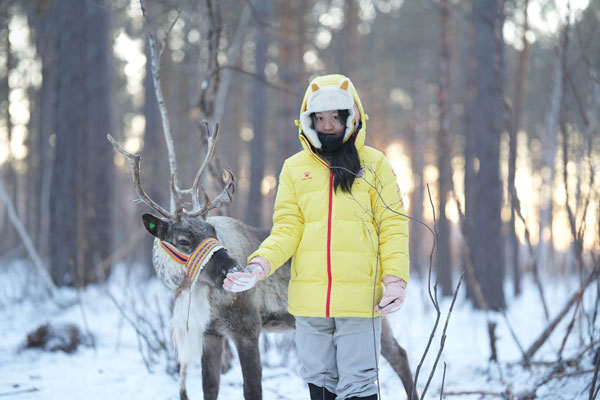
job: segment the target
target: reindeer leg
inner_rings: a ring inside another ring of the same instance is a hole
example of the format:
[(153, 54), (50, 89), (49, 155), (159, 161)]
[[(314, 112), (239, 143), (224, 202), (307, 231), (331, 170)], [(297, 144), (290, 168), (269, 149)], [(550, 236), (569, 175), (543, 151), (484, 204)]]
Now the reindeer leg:
[(259, 327), (257, 327), (256, 332), (249, 332), (247, 330), (241, 334), (237, 332), (233, 334), (233, 340), (236, 346), (239, 356), (243, 378), (244, 398), (247, 400), (262, 400), (262, 369), (259, 348)]
[(232, 349), (230, 344), (226, 337), (223, 343), (223, 351), (221, 359), (222, 359), (221, 370), (221, 374), (224, 374), (229, 371), (232, 367)]
[[(409, 365), (406, 352), (395, 340), (390, 326), (385, 317), (382, 322), (382, 355), (390, 364), (399, 377), (400, 377), (409, 399), (413, 388), (413, 377)], [(416, 392), (412, 400), (419, 400)]]
[(220, 382), (222, 353), (225, 339), (225, 337), (219, 334), (204, 332), (204, 339), (203, 352), (201, 361), (202, 365), (202, 383), (204, 396), (204, 400), (217, 400)]
[(188, 398), (186, 388), (187, 364), (183, 364), (181, 365), (180, 378), (180, 392), (179, 390), (180, 396), (180, 400), (188, 400)]

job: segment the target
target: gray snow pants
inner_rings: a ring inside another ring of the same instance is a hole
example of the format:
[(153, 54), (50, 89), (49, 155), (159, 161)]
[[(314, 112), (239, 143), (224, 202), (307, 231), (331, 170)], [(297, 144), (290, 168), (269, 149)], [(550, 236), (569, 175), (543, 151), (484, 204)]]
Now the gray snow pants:
[[(333, 318), (303, 317), (297, 316), (295, 337), (298, 357), (301, 365), (300, 375), (306, 382), (322, 387), (337, 395), (338, 400), (353, 396), (366, 397), (377, 393), (376, 377), (377, 365), (381, 349), (381, 318)], [(373, 334), (373, 321), (375, 325), (375, 338)], [(375, 351), (374, 338), (376, 343)]]

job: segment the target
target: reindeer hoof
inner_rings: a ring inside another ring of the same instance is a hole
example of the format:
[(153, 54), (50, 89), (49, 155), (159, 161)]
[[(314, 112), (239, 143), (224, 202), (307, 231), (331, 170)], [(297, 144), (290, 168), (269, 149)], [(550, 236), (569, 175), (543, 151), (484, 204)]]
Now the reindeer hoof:
[(180, 391), (180, 400), (189, 400), (188, 395), (187, 397), (187, 393), (184, 389), (183, 391)]

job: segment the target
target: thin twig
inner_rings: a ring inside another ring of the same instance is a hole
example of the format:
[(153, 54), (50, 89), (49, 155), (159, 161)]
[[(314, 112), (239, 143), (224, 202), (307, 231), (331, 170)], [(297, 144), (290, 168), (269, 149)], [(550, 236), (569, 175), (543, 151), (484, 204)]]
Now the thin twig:
[[(428, 286), (429, 295), (436, 311), (436, 319), (426, 346), (420, 361), (417, 367), (413, 384), (413, 390), (410, 397), (411, 400), (416, 393), (416, 388), (421, 368), (432, 344), (439, 322), (441, 314), (437, 300), (437, 296), (432, 296), (431, 291), (431, 279), (432, 261), (433, 253), (435, 250), (437, 242), (437, 233), (435, 225), (435, 207), (432, 200), (429, 185), (427, 185), (428, 194), (434, 220), (434, 242), (432, 248), (432, 252), (430, 255), (430, 260)], [(437, 287), (437, 276), (436, 278), (436, 283), (434, 286), (434, 291)], [(425, 392), (422, 392), (420, 397), (423, 398)]]
[(6, 392), (0, 393), (0, 397), (6, 397), (24, 394), (29, 393), (37, 392), (41, 391), (39, 389), (34, 387), (35, 388), (17, 390), (9, 392)]
[(299, 96), (299, 92), (294, 91), (289, 89), (289, 87), (278, 85), (269, 81), (268, 79), (254, 72), (248, 71), (241, 67), (236, 65), (226, 64), (228, 65), (221, 65), (211, 74), (215, 74), (222, 70), (229, 70), (237, 72), (248, 76), (261, 82), (266, 86), (270, 88), (285, 94), (292, 96), (296, 98)]
[(595, 364), (594, 373), (591, 385), (590, 384), (589, 400), (594, 400), (596, 397), (600, 389), (600, 385), (599, 384), (596, 388), (596, 384), (600, 367), (600, 349), (597, 349), (596, 353), (595, 354), (595, 359), (596, 357)]
[[(139, 315), (136, 315), (137, 322), (126, 312), (122, 306), (116, 299), (108, 288), (104, 286), (103, 290), (118, 310), (123, 318), (132, 326), (136, 333), (136, 337), (138, 342), (138, 348), (148, 371), (152, 373), (151, 361), (148, 359), (149, 355), (144, 350), (143, 342), (145, 343), (147, 348), (155, 353), (161, 349), (166, 350), (167, 348), (165, 343), (159, 340), (154, 340), (140, 327), (139, 323), (141, 319)], [(158, 346), (154, 343), (158, 342)], [(155, 339), (157, 338), (155, 334)]]
[(573, 314), (573, 316), (568, 326), (564, 337), (563, 338), (558, 354), (558, 359), (561, 360), (562, 358), (562, 354), (564, 350), (566, 343), (574, 326), (577, 315), (579, 310), (579, 306), (581, 305), (582, 301), (582, 297), (579, 297), (579, 298), (576, 304)]
[(27, 250), (29, 255), (33, 261), (36, 268), (44, 283), (51, 298), (55, 299), (57, 295), (57, 289), (50, 275), (44, 265), (31, 240), (17, 214), (12, 203), (12, 202), (1, 181), (0, 182), (0, 197), (4, 203), (10, 220), (17, 231)]
[(442, 383), (440, 393), (440, 400), (444, 399), (443, 398), (445, 381), (447, 365), (445, 361), (444, 364), (444, 366), (442, 379)]
[(538, 388), (546, 384), (552, 380), (566, 378), (570, 377), (577, 376), (594, 372), (593, 368), (587, 370), (581, 370), (569, 372), (561, 373), (552, 373), (547, 376), (542, 380), (540, 382), (536, 383), (535, 387)]
[(449, 396), (469, 396), (476, 395), (485, 396), (485, 398), (494, 397), (506, 398), (506, 393), (504, 392), (491, 392), (483, 390), (474, 390), (472, 391), (453, 391), (444, 393), (444, 395)]
[(522, 222), (524, 227), (525, 233), (525, 239), (527, 243), (530, 255), (533, 261), (533, 265), (532, 265), (534, 281), (538, 290), (538, 293), (540, 297), (544, 312), (546, 323), (549, 319), (549, 311), (542, 284), (540, 278), (538, 264), (533, 246), (531, 242), (529, 228), (528, 230), (528, 225), (521, 211), (521, 204), (518, 195), (515, 189), (513, 196), (514, 210), (519, 218)]
[[(92, 279), (92, 278), (101, 276), (105, 275), (106, 271), (116, 262), (120, 260), (129, 254), (131, 250), (145, 235), (145, 230), (141, 229), (129, 237), (129, 239), (125, 243), (103, 260), (94, 266), (88, 273), (88, 278)], [(92, 276), (93, 273), (96, 276)]]
[(453, 295), (453, 298), (447, 315), (440, 342), (440, 345), (436, 359), (433, 366), (428, 380), (421, 394), (421, 398), (425, 398), (425, 395), (431, 381), (435, 372), (437, 365), (443, 351), (446, 339), (447, 338), (446, 333), (448, 325), (457, 297), (459, 291), (464, 277), (464, 271), (463, 271), (460, 278)]
[(508, 327), (511, 334), (520, 351), (522, 356), (524, 357), (525, 353), (525, 352), (509, 320), (505, 310), (502, 310), (502, 314)]
[(523, 361), (526, 365), (533, 356), (551, 334), (570, 309), (582, 296), (588, 285), (597, 278), (600, 271), (600, 265), (597, 264), (593, 271), (581, 285), (579, 289), (571, 296), (561, 311), (539, 336), (537, 340), (532, 344), (525, 354)]
[(464, 250), (465, 254), (464, 259), (465, 268), (467, 275), (468, 282), (472, 289), (475, 296), (475, 300), (479, 308), (487, 312), (489, 308), (479, 281), (476, 274), (471, 248), (468, 242), (468, 236), (466, 230), (466, 219), (462, 209), (462, 205), (460, 200), (453, 189), (452, 194), (455, 201), (456, 208), (459, 216), (460, 229), (464, 242)]
[[(484, 311), (486, 319), (488, 332), (490, 340), (491, 361), (497, 362), (497, 351), (495, 345), (495, 332), (496, 324), (490, 317), (490, 311), (474, 267), (474, 259), (469, 242), (468, 237), (464, 214), (462, 210), (462, 205), (453, 189), (452, 194), (454, 198), (459, 217), (460, 228), (464, 243), (463, 252), (467, 254), (463, 255), (464, 264), (467, 275), (468, 283), (470, 284), (475, 296), (475, 300), (480, 309)], [(506, 315), (505, 317), (508, 323), (508, 318)], [(520, 345), (517, 340), (517, 344)]]

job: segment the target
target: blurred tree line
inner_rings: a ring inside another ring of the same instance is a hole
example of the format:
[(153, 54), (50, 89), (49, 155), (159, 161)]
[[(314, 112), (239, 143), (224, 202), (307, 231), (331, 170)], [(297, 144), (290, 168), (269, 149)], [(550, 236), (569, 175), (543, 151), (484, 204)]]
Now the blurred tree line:
[[(256, 226), (269, 228), (278, 174), (284, 159), (300, 149), (295, 122), (307, 83), (316, 75), (341, 72), (352, 79), (369, 114), (367, 143), (387, 153), (397, 170), (410, 216), (435, 226), (437, 253), (434, 264), (444, 295), (452, 294), (454, 276), (465, 267), (470, 294), (478, 307), (499, 309), (505, 306), (503, 283), (510, 276), (517, 295), (522, 274), (577, 273), (582, 276), (598, 264), (600, 204), (598, 200), (600, 72), (600, 0), (591, 0), (578, 9), (549, 0), (336, 0), (147, 0), (145, 20), (138, 1), (120, 0), (4, 0), (0, 6), (0, 175), (8, 198), (57, 285), (81, 285), (105, 279), (115, 261), (150, 263), (151, 241), (140, 223), (145, 207), (130, 202), (136, 198), (127, 161), (115, 154), (105, 135), (109, 132), (130, 151), (142, 155), (142, 185), (155, 201), (166, 207), (169, 202), (169, 171), (164, 135), (164, 120), (157, 103), (151, 68), (148, 33), (164, 44), (160, 67), (160, 80), (183, 185), (189, 187), (204, 156), (205, 135), (202, 120), (221, 123), (219, 143), (205, 185), (210, 194), (220, 190), (221, 170), (230, 165), (237, 179), (237, 195), (229, 207), (219, 211)], [(411, 223), (411, 261), (414, 275), (426, 275), (433, 238), (418, 222)], [(5, 261), (28, 256), (3, 204), (0, 208), (0, 256)]]

